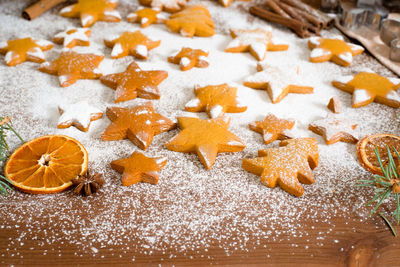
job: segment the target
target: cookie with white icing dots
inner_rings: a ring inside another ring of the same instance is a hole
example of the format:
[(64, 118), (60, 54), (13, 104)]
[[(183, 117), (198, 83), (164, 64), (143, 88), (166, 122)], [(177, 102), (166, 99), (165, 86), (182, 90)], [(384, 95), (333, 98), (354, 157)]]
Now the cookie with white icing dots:
[(312, 49), (310, 56), (310, 61), (314, 63), (318, 63), (327, 61), (331, 61), (339, 65), (344, 66), (350, 66), (353, 60), (353, 57), (360, 54), (364, 51), (364, 48), (358, 45), (352, 44), (346, 42), (340, 38), (329, 38), (315, 37), (311, 37), (308, 42), (309, 49)]
[(119, 58), (124, 57), (128, 55), (131, 55), (139, 59), (148, 59), (148, 51), (159, 46), (161, 42), (160, 40), (154, 41), (150, 39), (139, 30), (134, 32), (128, 31), (124, 32), (119, 36), (104, 40), (105, 45), (112, 48), (111, 57), (114, 58)]
[(99, 119), (103, 117), (103, 112), (99, 109), (93, 106), (87, 101), (81, 101), (76, 103), (63, 106), (59, 106), (59, 112), (61, 115), (59, 119), (57, 127), (60, 129), (68, 128), (73, 126), (80, 130), (84, 132), (88, 131), (91, 122)]
[(30, 61), (38, 63), (41, 63), (45, 61), (45, 58), (43, 52), (52, 48), (54, 43), (44, 40), (37, 40), (29, 37), (25, 38), (10, 40), (6, 42), (0, 42), (0, 54), (5, 55), (5, 62), (7, 66), (14, 66), (26, 61)]
[(400, 86), (400, 79), (396, 78), (386, 78), (375, 73), (368, 69), (366, 69), (353, 76), (344, 76), (332, 81), (332, 85), (341, 90), (353, 94), (352, 107), (356, 108), (368, 105), (374, 101), (388, 106), (396, 108), (400, 107), (400, 95), (396, 91)]
[(183, 7), (185, 7), (187, 3), (190, 0), (138, 0), (141, 5), (147, 6), (168, 12), (172, 13), (180, 11)]
[(168, 57), (168, 62), (176, 64), (179, 64), (182, 71), (186, 71), (191, 69), (194, 67), (201, 68), (205, 68), (209, 66), (209, 62), (207, 58), (209, 53), (200, 49), (194, 49), (186, 47), (183, 47), (180, 51), (175, 54), (175, 55)]
[(288, 44), (276, 38), (273, 38), (271, 32), (260, 28), (250, 30), (242, 29), (231, 29), (230, 33), (233, 39), (228, 45), (225, 50), (227, 52), (232, 52), (236, 53), (249, 51), (259, 62), (264, 59), (267, 51), (281, 51), (286, 50), (290, 47)]
[(152, 24), (156, 24), (163, 23), (166, 18), (166, 17), (161, 14), (161, 10), (156, 8), (141, 8), (136, 11), (131, 13), (127, 16), (127, 21), (131, 23), (140, 23), (142, 28), (145, 28)]
[(89, 38), (91, 34), (91, 30), (88, 28), (74, 28), (70, 27), (65, 31), (61, 32), (55, 35), (53, 39), (53, 42), (57, 44), (63, 44), (63, 46), (68, 48), (72, 48), (76, 46), (89, 46), (90, 42)]

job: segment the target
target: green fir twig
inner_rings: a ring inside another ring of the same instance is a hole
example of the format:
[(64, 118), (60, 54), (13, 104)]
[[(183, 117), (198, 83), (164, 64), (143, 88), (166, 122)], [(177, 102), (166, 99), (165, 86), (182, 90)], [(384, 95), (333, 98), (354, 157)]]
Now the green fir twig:
[[(9, 144), (8, 146), (7, 139), (7, 135), (9, 132), (16, 136), (20, 141), (21, 143), (25, 142), (23, 138), (18, 134), (16, 130), (12, 127), (11, 120), (9, 117), (1, 117), (0, 115), (0, 166), (1, 168), (4, 164), (10, 153)], [(8, 191), (6, 190), (12, 190), (8, 183), (11, 183), (7, 178), (0, 174), (0, 195), (4, 196), (8, 195)]]
[[(392, 154), (390, 150), (389, 146), (387, 146), (388, 156), (388, 163), (384, 167), (378, 148), (375, 148), (374, 151), (376, 155), (378, 161), (383, 175), (373, 175), (370, 179), (366, 179), (360, 180), (358, 186), (367, 187), (371, 187), (375, 188), (375, 194), (373, 197), (366, 205), (369, 206), (376, 203), (369, 215), (370, 216), (376, 213), (378, 209), (385, 200), (389, 199), (393, 196), (396, 204), (396, 208), (392, 215), (395, 219), (398, 225), (400, 222), (400, 199), (399, 195), (400, 191), (400, 175)], [(380, 212), (378, 213), (389, 227), (395, 237), (397, 234), (394, 228), (388, 219)], [(400, 159), (399, 152), (393, 147), (394, 154)]]

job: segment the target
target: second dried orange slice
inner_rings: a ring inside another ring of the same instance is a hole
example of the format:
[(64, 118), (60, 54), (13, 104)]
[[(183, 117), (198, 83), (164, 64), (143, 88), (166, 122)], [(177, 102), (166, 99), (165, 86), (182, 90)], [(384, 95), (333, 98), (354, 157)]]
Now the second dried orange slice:
[(61, 135), (49, 135), (34, 139), (24, 144), (15, 151), (9, 158), (4, 169), (4, 173), (14, 186), (22, 191), (37, 194), (54, 193), (62, 191), (72, 185), (72, 180), (80, 175), (84, 175), (87, 171), (88, 165), (88, 155), (86, 150), (80, 142), (70, 137)]
[(393, 157), (397, 167), (399, 167), (399, 159), (394, 151), (394, 147), (400, 154), (400, 136), (389, 134), (374, 134), (365, 137), (358, 142), (357, 147), (357, 152), (360, 163), (364, 168), (373, 173), (381, 175), (383, 174), (381, 170), (379, 161), (375, 153), (375, 148), (378, 149), (381, 160), (382, 166), (387, 166), (389, 161), (387, 148), (388, 146)]

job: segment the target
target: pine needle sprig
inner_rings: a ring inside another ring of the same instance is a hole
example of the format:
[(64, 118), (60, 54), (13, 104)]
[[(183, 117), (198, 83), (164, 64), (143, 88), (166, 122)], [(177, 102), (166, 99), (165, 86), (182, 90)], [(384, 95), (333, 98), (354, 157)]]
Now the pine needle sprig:
[[(370, 187), (375, 188), (375, 196), (366, 204), (369, 206), (376, 202), (375, 206), (370, 213), (369, 216), (375, 214), (384, 201), (394, 196), (396, 207), (395, 211), (392, 214), (398, 225), (400, 222), (400, 199), (399, 195), (400, 191), (400, 174), (397, 167), (390, 149), (387, 145), (388, 157), (388, 161), (387, 165), (383, 166), (382, 160), (378, 148), (375, 148), (374, 151), (376, 155), (378, 161), (383, 175), (373, 175), (370, 179), (366, 179), (360, 180), (357, 186)], [(380, 212), (378, 213), (388, 225), (395, 237), (397, 235), (393, 227), (388, 219)], [(399, 153), (394, 147), (393, 150), (398, 159), (400, 159)]]
[[(23, 139), (16, 131), (12, 126), (10, 117), (1, 117), (0, 115), (0, 167), (2, 167), (8, 157), (10, 153), (9, 144), (8, 146), (7, 139), (7, 135), (9, 131), (13, 134), (23, 143), (25, 142)], [(7, 178), (0, 174), (0, 195), (5, 196), (3, 195), (8, 195), (8, 193), (7, 189), (12, 190), (8, 183), (11, 183)]]

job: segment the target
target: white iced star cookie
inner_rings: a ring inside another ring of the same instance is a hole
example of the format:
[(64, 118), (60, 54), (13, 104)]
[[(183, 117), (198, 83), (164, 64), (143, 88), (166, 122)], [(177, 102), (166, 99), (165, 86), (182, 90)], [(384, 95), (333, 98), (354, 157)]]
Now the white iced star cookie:
[(358, 133), (354, 130), (358, 125), (345, 118), (332, 115), (330, 115), (323, 119), (317, 120), (309, 124), (309, 130), (317, 134), (322, 136), (327, 144), (330, 145), (340, 141), (348, 143), (357, 143), (358, 139)]
[(80, 130), (84, 132), (88, 131), (91, 122), (99, 119), (103, 117), (103, 112), (97, 108), (88, 103), (88, 101), (81, 101), (76, 103), (63, 106), (59, 106), (60, 117), (58, 123), (58, 128), (61, 129), (68, 128), (71, 126), (73, 126)]
[(249, 51), (256, 59), (260, 61), (264, 59), (267, 51), (280, 51), (287, 50), (289, 46), (288, 44), (281, 41), (276, 38), (273, 38), (271, 32), (260, 28), (250, 30), (242, 29), (231, 29), (231, 35), (233, 39), (228, 45), (225, 51), (228, 52), (245, 52)]
[(364, 69), (355, 75), (343, 76), (338, 78), (332, 82), (332, 85), (343, 91), (353, 94), (352, 107), (356, 108), (368, 105), (374, 101), (392, 107), (396, 108), (400, 107), (400, 95), (396, 91), (400, 86), (400, 79), (396, 78), (387, 78), (379, 75), (368, 69)]
[(301, 76), (297, 72), (297, 68), (294, 66), (271, 66), (264, 64), (259, 63), (257, 67), (258, 72), (255, 74), (248, 77), (244, 79), (243, 85), (256, 89), (266, 90), (270, 97), (273, 104), (280, 102), (288, 93), (309, 94), (313, 93), (313, 87), (309, 86), (305, 86)]
[(358, 45), (347, 43), (339, 37), (333, 38), (311, 37), (308, 42), (309, 49), (312, 49), (310, 56), (310, 61), (314, 63), (318, 63), (327, 61), (331, 61), (339, 65), (344, 66), (350, 66), (353, 60), (353, 57), (360, 54), (364, 51), (364, 48)]
[(74, 28), (70, 27), (65, 31), (61, 32), (55, 35), (53, 39), (53, 42), (57, 44), (63, 44), (63, 46), (68, 48), (72, 48), (76, 46), (89, 46), (90, 44), (89, 38), (91, 34), (91, 30), (87, 28)]

